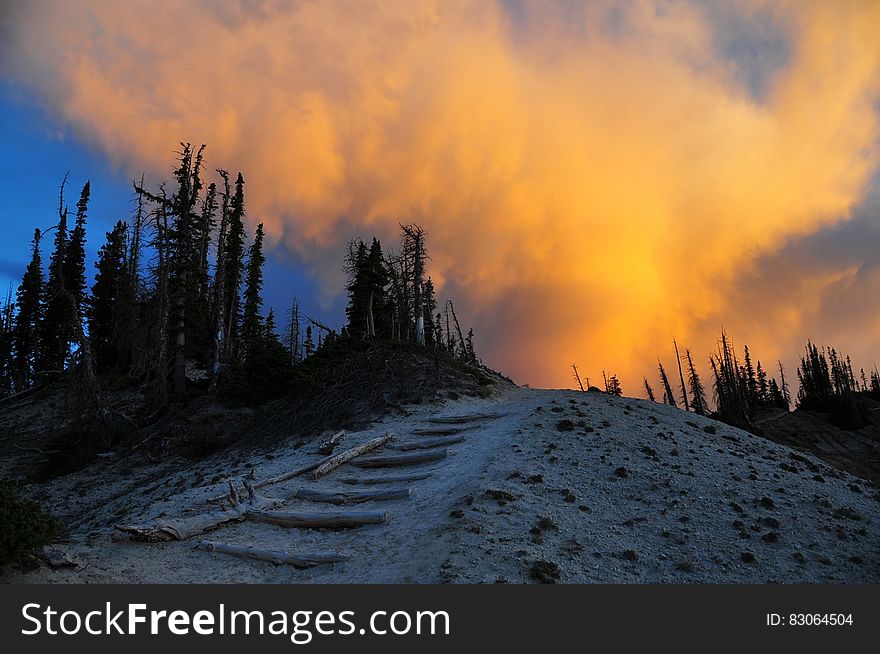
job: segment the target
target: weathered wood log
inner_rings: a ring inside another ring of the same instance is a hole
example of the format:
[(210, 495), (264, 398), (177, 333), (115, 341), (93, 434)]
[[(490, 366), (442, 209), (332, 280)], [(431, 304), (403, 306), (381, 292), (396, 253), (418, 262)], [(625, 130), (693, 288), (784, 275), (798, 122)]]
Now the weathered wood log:
[(484, 413), (482, 414), (477, 414), (458, 416), (436, 416), (427, 418), (427, 422), (437, 424), (463, 424), (487, 420), (493, 420), (501, 417), (505, 414), (497, 413)]
[(296, 492), (296, 498), (310, 501), (337, 504), (352, 504), (370, 501), (405, 499), (409, 498), (411, 491), (407, 488), (391, 488), (374, 490), (352, 491), (326, 491), (311, 489), (302, 487)]
[(449, 445), (464, 441), (465, 437), (464, 434), (455, 435), (421, 440), (417, 441), (408, 441), (389, 444), (387, 448), (402, 451), (407, 451), (423, 449), (427, 449)]
[(384, 512), (333, 512), (317, 513), (266, 511), (250, 511), (246, 516), (248, 520), (273, 524), (287, 528), (331, 528), (331, 529), (356, 527), (373, 524), (380, 524), (386, 522), (388, 515)]
[(439, 451), (419, 452), (406, 454), (372, 457), (354, 461), (352, 465), (365, 468), (394, 467), (414, 465), (440, 460), (447, 457), (448, 453), (445, 449)]
[(340, 430), (321, 443), (318, 451), (320, 454), (327, 455), (331, 454), (336, 447), (342, 442), (346, 434), (345, 430)]
[(369, 441), (363, 444), (345, 451), (333, 457), (314, 470), (311, 475), (312, 479), (317, 479), (327, 474), (347, 462), (363, 454), (377, 449), (386, 445), (389, 441), (393, 439), (393, 434), (388, 433), (383, 436)]
[[(343, 456), (352, 451), (352, 449), (337, 455), (329, 455), (294, 470), (259, 481), (253, 484), (253, 488), (261, 488), (267, 486), (276, 484), (315, 470), (339, 457)], [(393, 434), (385, 434), (387, 435), (369, 442), (357, 447), (368, 449), (361, 450), (364, 452), (370, 451), (379, 447), (393, 438)], [(213, 503), (225, 499), (228, 494), (223, 494), (208, 499), (207, 502)], [(377, 444), (378, 440), (383, 442)]]
[(421, 429), (417, 429), (410, 432), (414, 435), (423, 436), (435, 436), (450, 435), (474, 429), (476, 426), (464, 426), (462, 427), (444, 427)]
[(197, 549), (213, 552), (217, 552), (238, 557), (266, 561), (277, 565), (282, 564), (288, 564), (301, 569), (307, 568), (319, 565), (345, 561), (350, 557), (337, 553), (308, 553), (296, 554), (285, 551), (278, 551), (206, 540), (201, 540), (197, 546)]
[(227, 498), (231, 506), (229, 509), (211, 511), (190, 517), (174, 519), (157, 519), (150, 523), (139, 525), (125, 525), (117, 524), (114, 528), (129, 534), (135, 539), (150, 542), (156, 542), (172, 540), (183, 540), (219, 527), (227, 523), (243, 520), (249, 511), (270, 509), (282, 504), (283, 500), (275, 498), (267, 498), (257, 495), (252, 484), (245, 482), (249, 496), (247, 500), (241, 502), (233, 484), (229, 481), (229, 491)]
[(354, 477), (339, 479), (341, 483), (352, 485), (371, 485), (391, 483), (396, 483), (422, 480), (430, 477), (431, 473), (424, 472), (407, 474), (367, 477)]

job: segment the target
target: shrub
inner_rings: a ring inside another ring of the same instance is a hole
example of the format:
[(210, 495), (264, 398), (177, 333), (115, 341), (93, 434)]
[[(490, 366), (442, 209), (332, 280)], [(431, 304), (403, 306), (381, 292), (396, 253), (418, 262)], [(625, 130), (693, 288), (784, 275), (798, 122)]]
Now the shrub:
[(3, 478), (0, 482), (0, 565), (4, 565), (14, 560), (17, 556), (46, 544), (58, 533), (58, 523), (52, 516), (45, 512), (39, 504), (21, 497), (18, 493), (15, 481)]

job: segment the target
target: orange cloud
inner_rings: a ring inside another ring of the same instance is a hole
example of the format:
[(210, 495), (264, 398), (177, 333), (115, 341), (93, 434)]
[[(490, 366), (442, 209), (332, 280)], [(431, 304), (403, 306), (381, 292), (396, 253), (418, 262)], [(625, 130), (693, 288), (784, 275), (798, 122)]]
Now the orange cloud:
[[(340, 244), (356, 232), (391, 235), (399, 222), (417, 221), (429, 231), (433, 274), (475, 323), (485, 359), (522, 380), (541, 385), (570, 385), (568, 364), (577, 360), (595, 376), (602, 368), (618, 370), (631, 391), (657, 351), (666, 351), (673, 335), (709, 350), (712, 331), (740, 307), (730, 306), (728, 291), (757, 258), (843, 218), (862, 197), (876, 164), (880, 4), (863, 2), (747, 3), (737, 8), (742, 15), (772, 17), (788, 47), (788, 60), (769, 76), (767, 95), (759, 100), (745, 87), (733, 60), (717, 51), (714, 19), (701, 4), (681, 2), (571, 3), (409, 2), (137, 1), (124, 3), (43, 1), (19, 15), (5, 57), (10, 72), (37, 87), (60, 116), (124, 167), (164, 173), (177, 139), (209, 143), (210, 164), (240, 167), (246, 174), (250, 217), (265, 221), (271, 239), (299, 253), (331, 289), (336, 282)], [(773, 327), (747, 324), (745, 337), (773, 347)], [(880, 355), (874, 340), (865, 354)]]

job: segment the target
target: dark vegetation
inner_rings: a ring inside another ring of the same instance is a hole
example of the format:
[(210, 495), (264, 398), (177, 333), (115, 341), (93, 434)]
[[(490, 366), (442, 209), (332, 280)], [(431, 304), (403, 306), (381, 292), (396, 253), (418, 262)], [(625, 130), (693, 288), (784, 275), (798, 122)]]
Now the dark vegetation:
[(0, 565), (4, 565), (26, 555), (34, 549), (49, 542), (58, 533), (58, 523), (36, 503), (23, 498), (19, 495), (16, 482), (3, 478), (0, 482)]
[(295, 298), (282, 321), (263, 306), (264, 230), (258, 223), (249, 239), (244, 176), (217, 169), (215, 182), (206, 180), (204, 149), (181, 143), (171, 180), (149, 189), (142, 179), (133, 183), (134, 201), (130, 218), (115, 224), (100, 247), (91, 286), (86, 273), (87, 220), (92, 187), (83, 186), (72, 217), (66, 204), (67, 176), (61, 183), (57, 216), (48, 230), (35, 230), (28, 264), (18, 288), (0, 303), (0, 445), (5, 445), (21, 477), (55, 476), (134, 449), (154, 459), (176, 453), (196, 458), (235, 443), (310, 436), (325, 429), (359, 425), (380, 413), (443, 396), (487, 395), (502, 378), (482, 365), (475, 351), (473, 329), (464, 332), (451, 300), (439, 305), (428, 269), (427, 235), (418, 225), (403, 225), (397, 250), (385, 250), (378, 239), (351, 241), (344, 259), (348, 300), (345, 324), (336, 329), (306, 315)]

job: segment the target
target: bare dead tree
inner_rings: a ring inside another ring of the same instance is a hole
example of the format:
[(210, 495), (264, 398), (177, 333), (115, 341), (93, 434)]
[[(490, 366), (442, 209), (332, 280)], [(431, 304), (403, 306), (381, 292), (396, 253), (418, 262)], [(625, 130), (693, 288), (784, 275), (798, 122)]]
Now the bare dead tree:
[(574, 373), (574, 377), (581, 391), (584, 392), (585, 390), (584, 386), (580, 377), (576, 364), (572, 363), (572, 368)]

